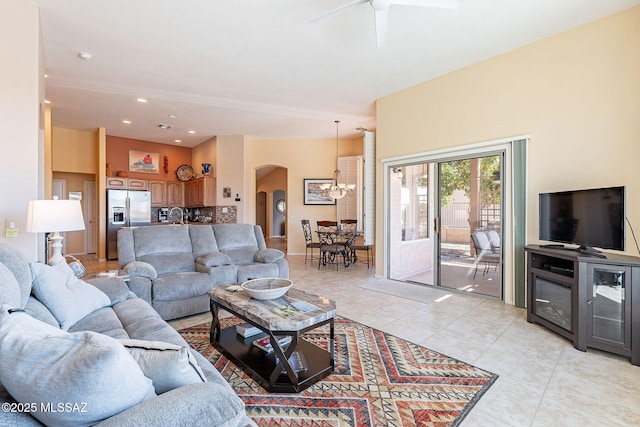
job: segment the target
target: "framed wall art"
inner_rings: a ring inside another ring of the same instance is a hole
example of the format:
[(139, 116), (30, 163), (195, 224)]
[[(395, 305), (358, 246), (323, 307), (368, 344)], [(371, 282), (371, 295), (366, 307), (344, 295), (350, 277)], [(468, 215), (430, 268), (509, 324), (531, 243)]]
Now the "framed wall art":
[(320, 188), (321, 185), (326, 184), (331, 184), (332, 180), (330, 179), (304, 179), (304, 205), (336, 205), (336, 200), (325, 194), (323, 192)]
[(151, 153), (144, 151), (133, 150), (129, 150), (129, 171), (132, 172), (142, 173), (159, 174), (159, 153)]

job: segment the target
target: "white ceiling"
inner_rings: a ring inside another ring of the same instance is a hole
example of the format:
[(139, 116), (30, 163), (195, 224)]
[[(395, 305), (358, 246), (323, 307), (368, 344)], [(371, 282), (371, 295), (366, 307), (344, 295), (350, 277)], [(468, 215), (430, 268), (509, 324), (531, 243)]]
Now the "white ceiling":
[[(54, 126), (75, 129), (106, 128), (106, 134), (171, 144), (193, 146), (216, 135), (246, 135), (251, 138), (303, 139), (336, 137), (334, 120), (341, 120), (340, 137), (356, 137), (358, 127), (375, 130), (375, 99), (482, 60), (640, 4), (640, 0), (463, 0), (458, 10), (392, 5), (389, 11), (389, 28), (385, 46), (376, 48), (373, 10), (367, 3), (312, 25), (309, 21), (350, 0), (33, 0), (40, 8), (46, 67), (46, 98), (51, 101)], [(79, 58), (79, 51), (93, 55), (91, 62)], [(168, 131), (157, 127), (159, 122), (173, 125)], [(149, 99), (144, 105), (136, 101), (137, 96)], [(122, 124), (123, 119), (132, 120), (131, 125)]]

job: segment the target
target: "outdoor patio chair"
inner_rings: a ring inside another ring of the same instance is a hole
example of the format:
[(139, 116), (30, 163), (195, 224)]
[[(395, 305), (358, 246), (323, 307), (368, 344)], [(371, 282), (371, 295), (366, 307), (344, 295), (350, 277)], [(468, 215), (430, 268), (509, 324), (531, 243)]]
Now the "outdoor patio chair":
[(476, 258), (475, 263), (475, 268), (473, 278), (475, 279), (477, 272), (478, 266), (481, 262), (484, 267), (483, 272), (483, 276), (487, 274), (491, 265), (495, 266), (496, 271), (500, 262), (500, 254), (492, 252), (491, 244), (485, 231), (479, 230), (471, 234), (471, 239), (475, 249)]

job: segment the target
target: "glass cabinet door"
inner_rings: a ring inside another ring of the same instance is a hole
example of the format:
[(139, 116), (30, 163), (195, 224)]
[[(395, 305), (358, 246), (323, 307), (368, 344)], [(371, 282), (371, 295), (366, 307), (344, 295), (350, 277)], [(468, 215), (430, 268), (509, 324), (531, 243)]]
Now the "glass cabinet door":
[(626, 282), (628, 275), (626, 269), (618, 267), (594, 266), (590, 271), (589, 285), (590, 293), (587, 297), (589, 322), (590, 320), (589, 340), (596, 341), (600, 343), (626, 347), (630, 337), (630, 314), (625, 305), (628, 298)]

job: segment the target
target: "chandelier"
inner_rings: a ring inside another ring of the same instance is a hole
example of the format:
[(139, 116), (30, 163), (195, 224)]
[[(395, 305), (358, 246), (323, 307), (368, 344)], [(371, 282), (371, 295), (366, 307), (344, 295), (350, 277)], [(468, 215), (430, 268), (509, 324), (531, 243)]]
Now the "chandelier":
[(322, 184), (320, 187), (323, 195), (329, 196), (334, 199), (341, 199), (347, 195), (351, 196), (354, 194), (355, 184), (347, 184), (343, 181), (341, 173), (338, 166), (338, 129), (340, 121), (336, 119), (336, 168), (333, 173), (331, 184)]

